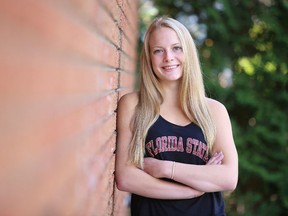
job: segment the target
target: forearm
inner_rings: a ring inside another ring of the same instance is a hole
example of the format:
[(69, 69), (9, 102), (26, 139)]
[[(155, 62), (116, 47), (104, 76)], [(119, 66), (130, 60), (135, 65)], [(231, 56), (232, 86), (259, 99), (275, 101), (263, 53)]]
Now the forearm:
[(238, 171), (231, 166), (225, 165), (226, 164), (220, 165), (194, 165), (179, 163), (175, 163), (174, 176), (174, 180), (181, 183), (189, 186), (201, 191), (207, 192), (224, 191), (231, 191), (235, 189), (237, 183), (238, 175)]
[(178, 183), (165, 181), (161, 179), (158, 179), (133, 166), (130, 166), (117, 173), (116, 174), (116, 180), (118, 189), (124, 191), (128, 192), (151, 198), (162, 199), (184, 199), (193, 198), (202, 195), (203, 193), (192, 188)]
[(206, 192), (223, 191), (229, 191), (233, 190), (236, 186), (238, 177), (238, 171), (237, 160), (231, 160), (231, 157), (224, 158), (224, 156), (222, 152), (218, 153), (214, 153), (213, 155), (205, 165), (196, 165), (177, 162), (169, 161), (158, 160), (153, 158), (145, 158), (144, 163), (144, 171), (157, 178), (172, 178), (176, 181), (186, 185), (200, 191)]

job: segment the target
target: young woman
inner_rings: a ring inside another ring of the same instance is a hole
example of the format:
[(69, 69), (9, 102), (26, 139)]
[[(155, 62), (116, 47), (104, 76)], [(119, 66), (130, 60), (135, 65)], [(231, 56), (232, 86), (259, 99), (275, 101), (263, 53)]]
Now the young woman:
[(238, 157), (232, 134), (230, 119), (224, 106), (215, 100), (205, 97), (204, 85), (196, 48), (192, 38), (187, 29), (180, 23), (172, 18), (160, 17), (153, 21), (146, 34), (141, 59), (141, 84), (139, 92), (127, 94), (120, 99), (118, 107), (117, 128), (116, 177), (117, 187), (121, 190), (132, 193), (131, 208), (131, 216), (191, 216), (226, 215), (221, 191), (231, 191), (236, 188), (238, 177)]

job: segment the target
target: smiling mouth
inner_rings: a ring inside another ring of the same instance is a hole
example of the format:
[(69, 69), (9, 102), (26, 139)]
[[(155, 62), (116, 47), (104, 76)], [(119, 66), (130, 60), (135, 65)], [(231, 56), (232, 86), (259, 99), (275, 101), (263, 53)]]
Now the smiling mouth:
[(171, 70), (176, 68), (180, 65), (175, 65), (171, 66), (167, 66), (161, 67), (166, 70)]

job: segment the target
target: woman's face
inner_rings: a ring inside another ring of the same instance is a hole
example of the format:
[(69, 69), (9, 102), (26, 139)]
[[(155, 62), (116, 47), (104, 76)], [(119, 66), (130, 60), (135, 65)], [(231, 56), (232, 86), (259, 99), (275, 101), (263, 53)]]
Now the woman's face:
[(183, 74), (183, 53), (182, 46), (178, 37), (176, 33), (173, 29), (166, 27), (160, 27), (152, 32), (150, 36), (149, 43), (150, 53), (152, 65), (153, 70), (160, 82), (167, 82), (176, 81), (180, 80)]

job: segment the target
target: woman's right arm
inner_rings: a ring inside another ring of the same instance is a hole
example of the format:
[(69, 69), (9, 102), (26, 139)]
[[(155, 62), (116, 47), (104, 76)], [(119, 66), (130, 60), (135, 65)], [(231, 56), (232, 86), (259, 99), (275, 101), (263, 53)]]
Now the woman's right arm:
[(203, 193), (187, 186), (181, 184), (170, 182), (165, 181), (154, 177), (146, 173), (129, 162), (128, 154), (129, 150), (129, 146), (133, 135), (130, 127), (130, 123), (132, 118), (135, 111), (135, 108), (138, 102), (138, 96), (135, 92), (122, 97), (118, 103), (117, 116), (117, 136), (116, 159), (116, 172), (115, 172), (117, 188), (120, 190), (136, 194), (143, 196), (152, 198), (165, 199), (183, 199), (196, 197), (202, 195)]

